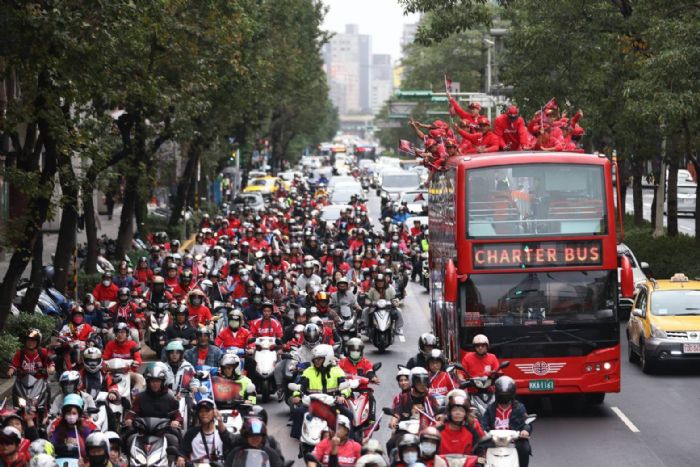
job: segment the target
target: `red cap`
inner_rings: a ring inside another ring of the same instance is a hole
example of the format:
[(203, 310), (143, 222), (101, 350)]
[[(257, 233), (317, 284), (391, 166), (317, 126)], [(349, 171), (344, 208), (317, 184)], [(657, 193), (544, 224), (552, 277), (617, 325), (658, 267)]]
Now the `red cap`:
[(480, 116), (477, 121), (477, 124), (480, 125), (486, 125), (490, 126), (491, 123), (487, 116)]
[(519, 115), (519, 109), (516, 107), (518, 106), (511, 105), (513, 106), (509, 106), (507, 110), (507, 114), (510, 116), (515, 116)]
[(425, 147), (427, 148), (437, 144), (437, 141), (431, 138), (429, 138), (425, 140)]
[(470, 109), (474, 109), (481, 110), (481, 106), (479, 103), (475, 102), (472, 102), (474, 103), (470, 103), (469, 106)]
[(452, 138), (448, 138), (445, 142), (445, 146), (457, 146), (457, 142)]
[(445, 122), (441, 120), (435, 120), (432, 125), (433, 126), (437, 128), (449, 128), (449, 125)]
[(576, 125), (573, 130), (572, 134), (575, 136), (581, 136), (585, 135), (585, 129), (582, 127), (578, 125)]

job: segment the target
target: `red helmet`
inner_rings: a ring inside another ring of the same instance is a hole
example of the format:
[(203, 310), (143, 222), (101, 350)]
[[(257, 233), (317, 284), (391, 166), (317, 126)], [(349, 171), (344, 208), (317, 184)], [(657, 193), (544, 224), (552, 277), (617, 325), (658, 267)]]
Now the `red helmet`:
[(475, 102), (472, 102), (474, 103), (470, 103), (469, 106), (470, 109), (474, 109), (481, 110), (481, 106), (479, 103)]
[(507, 110), (507, 114), (510, 116), (518, 116), (519, 114), (519, 110), (517, 106), (512, 105), (510, 106), (509, 106)]
[(481, 126), (481, 125), (485, 125), (490, 126), (491, 124), (490, 120), (485, 116), (480, 116), (477, 121), (477, 124)]

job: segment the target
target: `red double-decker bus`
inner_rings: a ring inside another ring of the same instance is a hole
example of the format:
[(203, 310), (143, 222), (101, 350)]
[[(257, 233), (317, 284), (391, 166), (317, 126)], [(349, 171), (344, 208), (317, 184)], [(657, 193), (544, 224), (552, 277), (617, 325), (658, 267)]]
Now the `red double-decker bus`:
[[(592, 402), (602, 402), (606, 393), (620, 391), (620, 339), (618, 313), (618, 261), (617, 254), (619, 211), (619, 192), (613, 188), (613, 163), (602, 155), (592, 154), (536, 152), (500, 152), (488, 154), (453, 157), (447, 162), (447, 170), (433, 174), (430, 193), (430, 212), (431, 312), (434, 329), (450, 359), (456, 360), (471, 349), (472, 336), (484, 333), (490, 340), (492, 353), (512, 364), (504, 371), (516, 380), (519, 394), (586, 393)], [(629, 262), (622, 258), (623, 296), (631, 295), (633, 287)]]

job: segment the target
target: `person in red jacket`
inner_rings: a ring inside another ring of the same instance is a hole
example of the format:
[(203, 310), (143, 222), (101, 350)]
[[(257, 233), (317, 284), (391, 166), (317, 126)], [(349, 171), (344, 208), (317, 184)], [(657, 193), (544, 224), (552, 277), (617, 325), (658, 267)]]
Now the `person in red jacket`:
[(501, 139), (504, 149), (510, 151), (517, 151), (529, 148), (530, 135), (523, 119), (519, 114), (519, 109), (515, 106), (510, 106), (505, 113), (498, 116), (494, 122), (494, 129), (497, 136)]
[(21, 338), (24, 342), (23, 348), (17, 351), (13, 357), (7, 373), (8, 377), (11, 377), (17, 373), (21, 375), (30, 374), (37, 378), (42, 379), (55, 372), (55, 365), (49, 358), (48, 350), (45, 348), (38, 348), (42, 340), (41, 332), (38, 329), (32, 328)]
[(265, 301), (262, 305), (262, 317), (253, 321), (250, 325), (250, 329), (252, 337), (274, 337), (278, 339), (281, 339), (283, 335), (283, 328), (279, 321), (272, 317), (274, 309), (273, 303), (269, 301)]
[(102, 276), (102, 281), (94, 287), (92, 294), (98, 302), (117, 302), (118, 286), (113, 283), (113, 277), (111, 272), (105, 272)]
[(251, 332), (243, 326), (244, 318), (243, 313), (237, 309), (230, 309), (227, 314), (227, 327), (222, 330), (215, 339), (215, 345), (223, 349), (230, 347), (245, 348), (248, 346), (248, 341), (251, 336)]
[(446, 364), (446, 359), (441, 349), (432, 349), (426, 358), (426, 366), (429, 373), (430, 381), (429, 393), (436, 397), (442, 397), (446, 396), (448, 392), (456, 388), (457, 386), (448, 373), (444, 371)]
[(358, 375), (367, 378), (377, 385), (379, 380), (374, 371), (372, 363), (368, 359), (363, 356), (364, 344), (360, 338), (355, 337), (348, 340), (345, 346), (348, 355), (342, 358), (341, 359), (338, 366), (348, 375)]
[(470, 412), (469, 396), (462, 390), (458, 389), (452, 391), (447, 395), (446, 414), (446, 423), (438, 428), (441, 434), (441, 440), (438, 454), (442, 456), (450, 454), (471, 455), (474, 447), (478, 441), (485, 435), (479, 423)]
[(82, 308), (75, 306), (71, 312), (70, 321), (62, 327), (59, 333), (59, 336), (70, 341), (79, 340), (85, 343), (90, 336), (94, 331), (94, 328), (84, 320), (85, 317)]
[(138, 342), (129, 339), (129, 329), (127, 324), (122, 322), (115, 325), (115, 338), (107, 343), (103, 352), (103, 360), (107, 361), (113, 358), (131, 359), (134, 361), (133, 366), (136, 368), (142, 364), (142, 358), (140, 352), (140, 347)]
[(131, 338), (136, 341), (140, 341), (140, 332), (143, 328), (145, 323), (145, 317), (143, 309), (131, 300), (131, 295), (128, 288), (123, 287), (118, 291), (117, 303), (112, 306), (108, 311), (115, 323), (122, 322), (127, 323), (131, 334)]
[(488, 337), (482, 334), (477, 334), (473, 339), (472, 343), (474, 348), (474, 352), (469, 352), (465, 354), (462, 360), (462, 365), (469, 377), (476, 377), (487, 376), (498, 369), (499, 365), (499, 361), (495, 355), (488, 352), (489, 346), (489, 342)]
[(460, 129), (459, 132), (464, 138), (470, 141), (474, 146), (473, 152), (481, 153), (496, 152), (500, 150), (500, 138), (491, 129), (490, 119), (482, 115), (478, 120), (479, 132), (475, 133), (468, 133)]
[(477, 128), (477, 119), (480, 117), (481, 105), (475, 102), (469, 104), (467, 113), (452, 96), (448, 96), (450, 104), (455, 113), (460, 117), (461, 121), (459, 127), (465, 131), (470, 132), (475, 132)]
[(534, 148), (535, 150), (548, 151), (562, 151), (564, 144), (563, 140), (556, 138), (553, 133), (551, 124), (545, 123), (543, 127), (536, 128), (537, 138)]
[(139, 259), (138, 264), (134, 272), (134, 277), (138, 283), (142, 286), (144, 286), (149, 283), (153, 279), (154, 275), (153, 271), (149, 268), (148, 263), (148, 258), (144, 256)]
[[(330, 437), (323, 439), (314, 449), (313, 456), (320, 462), (320, 466), (326, 467), (330, 465), (336, 465), (340, 467), (354, 467), (361, 456), (362, 446), (356, 441), (349, 437), (350, 431), (352, 427), (350, 420), (345, 415), (339, 414), (337, 418), (335, 433)], [(319, 464), (309, 463), (318, 466)]]
[(189, 293), (187, 298), (188, 304), (189, 320), (191, 325), (196, 328), (200, 325), (208, 325), (212, 318), (211, 310), (204, 304), (205, 300), (205, 294), (199, 289), (194, 289)]

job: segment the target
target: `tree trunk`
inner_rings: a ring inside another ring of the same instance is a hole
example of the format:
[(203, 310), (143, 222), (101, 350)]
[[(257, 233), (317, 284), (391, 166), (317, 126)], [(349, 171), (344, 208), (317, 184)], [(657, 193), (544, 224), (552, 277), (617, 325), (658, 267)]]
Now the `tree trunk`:
[(24, 233), (12, 256), (0, 290), (0, 330), (4, 329), (10, 312), (12, 302), (16, 294), (17, 284), (30, 260), (36, 242), (41, 240), (40, 230), (47, 217), (51, 203), (51, 196), (53, 192), (55, 174), (57, 169), (56, 164), (57, 147), (49, 128), (49, 124), (45, 119), (41, 118), (38, 123), (40, 132), (44, 141), (43, 145), (45, 149), (44, 164), (38, 186), (43, 188), (30, 197), (28, 208), (31, 217), (27, 221), (24, 227)]
[(667, 167), (666, 162), (666, 135), (662, 136), (661, 151), (661, 158), (659, 182), (656, 188), (654, 202), (652, 208), (655, 214), (653, 225), (653, 236), (656, 237), (664, 236), (664, 205), (666, 186), (667, 183), (666, 176)]
[(59, 171), (59, 179), (63, 195), (62, 197), (63, 207), (58, 237), (54, 259), (54, 266), (55, 274), (54, 283), (57, 290), (65, 292), (68, 281), (68, 276), (72, 261), (72, 256), (76, 242), (78, 215), (77, 209), (78, 201), (78, 183), (72, 165), (70, 157), (65, 155), (60, 155), (58, 159)]
[(22, 301), (20, 309), (25, 312), (32, 313), (36, 306), (43, 288), (43, 231), (39, 231), (37, 240), (34, 245), (34, 248), (32, 252), (32, 267), (30, 277), (30, 282)]
[(176, 194), (169, 221), (169, 226), (177, 226), (181, 221), (183, 209), (184, 210), (187, 200), (190, 196), (192, 181), (195, 175), (197, 163), (200, 155), (199, 141), (193, 140), (188, 147), (187, 154), (187, 162), (182, 177), (178, 182)]
[(673, 144), (674, 149), (674, 153), (671, 158), (668, 168), (667, 193), (667, 205), (666, 209), (667, 213), (667, 232), (668, 236), (674, 237), (678, 235), (677, 195), (678, 163), (677, 153), (675, 153), (676, 144)]
[(117, 258), (119, 261), (123, 260), (126, 254), (130, 249), (133, 238), (133, 224), (136, 206), (137, 192), (141, 178), (141, 168), (147, 166), (146, 137), (146, 131), (142, 113), (136, 110), (134, 118), (134, 149), (129, 160), (129, 169), (126, 175), (125, 193), (122, 210), (117, 240)]
[(83, 186), (83, 195), (82, 193), (84, 215), (85, 219), (85, 232), (87, 240), (87, 255), (85, 261), (85, 271), (89, 274), (97, 273), (98, 242), (97, 237), (96, 216), (93, 199), (93, 190), (88, 188), (87, 186)]

